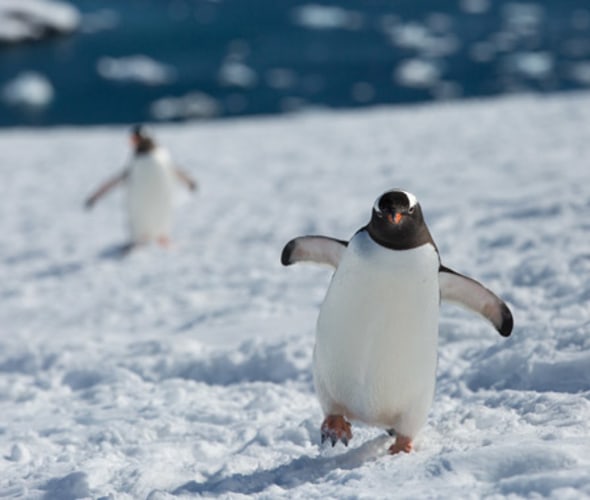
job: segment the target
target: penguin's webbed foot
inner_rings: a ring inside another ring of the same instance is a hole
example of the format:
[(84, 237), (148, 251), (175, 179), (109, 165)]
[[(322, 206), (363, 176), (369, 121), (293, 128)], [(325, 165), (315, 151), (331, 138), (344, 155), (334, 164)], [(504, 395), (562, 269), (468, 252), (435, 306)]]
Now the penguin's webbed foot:
[(413, 443), (411, 438), (406, 437), (396, 433), (396, 438), (395, 442), (391, 445), (389, 449), (389, 453), (393, 455), (402, 452), (409, 453), (413, 448)]
[(161, 247), (166, 248), (170, 248), (171, 246), (171, 241), (169, 237), (164, 235), (165, 236), (159, 236), (156, 241)]
[(322, 445), (326, 440), (329, 440), (333, 447), (340, 440), (346, 447), (352, 438), (351, 425), (342, 415), (328, 415), (324, 420), (321, 426), (321, 441)]

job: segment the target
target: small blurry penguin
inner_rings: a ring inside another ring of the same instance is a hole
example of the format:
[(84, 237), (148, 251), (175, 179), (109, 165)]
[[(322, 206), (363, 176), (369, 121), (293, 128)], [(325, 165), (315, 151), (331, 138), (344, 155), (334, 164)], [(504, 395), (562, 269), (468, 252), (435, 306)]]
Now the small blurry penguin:
[(185, 184), (190, 191), (197, 190), (197, 183), (185, 172), (176, 166), (167, 150), (157, 145), (143, 126), (138, 125), (132, 128), (130, 137), (133, 154), (131, 159), (122, 172), (102, 184), (85, 202), (85, 207), (90, 210), (97, 201), (115, 187), (123, 183), (127, 183), (127, 207), (129, 220), (131, 241), (124, 249), (128, 251), (138, 245), (154, 241), (166, 248), (170, 243), (170, 232), (172, 220), (174, 183), (177, 180)]

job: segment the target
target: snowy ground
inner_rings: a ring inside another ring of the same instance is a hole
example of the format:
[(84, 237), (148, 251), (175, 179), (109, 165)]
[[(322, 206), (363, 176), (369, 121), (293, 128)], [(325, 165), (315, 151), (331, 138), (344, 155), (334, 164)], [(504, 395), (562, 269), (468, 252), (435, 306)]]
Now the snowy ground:
[[(0, 497), (36, 499), (111, 498), (156, 500), (202, 496), (276, 498), (590, 498), (590, 94), (542, 99), (523, 97), (470, 103), (336, 113), (323, 112), (264, 119), (158, 127), (157, 136), (200, 181), (203, 190), (195, 197), (181, 195), (172, 251), (149, 247), (121, 260), (113, 250), (126, 239), (121, 192), (111, 195), (88, 214), (82, 210), (83, 197), (126, 161), (126, 129), (116, 128), (1, 131), (0, 135), (1, 211), (0, 273)], [(319, 442), (320, 409), (313, 392), (310, 366), (316, 315), (331, 275), (328, 269), (306, 266), (280, 267), (282, 245), (291, 237), (312, 232), (347, 239), (367, 220), (375, 197), (394, 185), (417, 194), (445, 263), (484, 282), (511, 304), (516, 323), (512, 338), (502, 339), (487, 323), (455, 307), (443, 306), (437, 392), (429, 420), (410, 455), (387, 456), (390, 439), (378, 430), (357, 425), (350, 448), (321, 449)]]

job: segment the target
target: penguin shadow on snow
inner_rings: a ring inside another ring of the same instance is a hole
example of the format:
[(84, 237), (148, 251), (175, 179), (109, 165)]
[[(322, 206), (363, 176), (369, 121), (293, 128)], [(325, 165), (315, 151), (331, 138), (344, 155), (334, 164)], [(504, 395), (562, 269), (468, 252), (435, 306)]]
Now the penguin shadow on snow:
[(69, 262), (60, 264), (54, 264), (43, 270), (38, 271), (34, 273), (33, 278), (42, 280), (52, 278), (63, 278), (67, 276), (75, 274), (82, 270), (84, 266), (83, 262), (78, 261)]
[(278, 486), (285, 489), (292, 489), (304, 484), (317, 482), (338, 469), (347, 470), (352, 470), (381, 457), (387, 455), (387, 447), (391, 440), (390, 436), (384, 434), (364, 443), (360, 446), (335, 456), (300, 457), (273, 469), (263, 470), (257, 470), (249, 474), (235, 474), (228, 477), (223, 475), (223, 470), (213, 474), (206, 482), (189, 481), (172, 492), (173, 495), (198, 494), (225, 494), (229, 493), (250, 494), (260, 493), (271, 486)]
[(140, 246), (131, 242), (127, 242), (113, 245), (105, 248), (96, 256), (100, 259), (105, 260), (121, 260), (127, 257), (135, 250)]
[[(44, 269), (36, 271), (29, 276), (32, 278), (42, 280), (56, 278), (62, 279), (78, 273), (84, 269), (90, 263), (82, 261), (72, 261), (53, 264)], [(97, 254), (97, 259), (102, 260), (121, 260), (130, 255), (137, 245), (130, 243), (111, 245)]]

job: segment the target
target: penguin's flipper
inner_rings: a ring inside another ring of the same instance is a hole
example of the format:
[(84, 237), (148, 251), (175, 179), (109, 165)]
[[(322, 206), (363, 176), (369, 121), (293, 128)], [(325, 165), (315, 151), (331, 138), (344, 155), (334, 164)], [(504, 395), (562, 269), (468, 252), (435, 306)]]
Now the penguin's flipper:
[(347, 246), (348, 242), (324, 236), (304, 236), (293, 239), (286, 244), (282, 252), (281, 259), (281, 263), (286, 266), (299, 262), (312, 262), (329, 265), (337, 269), (343, 253)]
[(442, 300), (457, 303), (479, 314), (491, 322), (496, 329), (502, 336), (506, 337), (510, 336), (513, 326), (513, 317), (507, 305), (496, 295), (477, 281), (460, 274), (446, 267), (441, 265), (439, 272), (439, 283)]
[(111, 190), (119, 184), (125, 181), (129, 176), (129, 170), (125, 169), (123, 172), (110, 179), (104, 183), (90, 196), (86, 199), (84, 204), (87, 209), (92, 208), (97, 201), (105, 195)]
[(198, 182), (190, 176), (188, 172), (184, 170), (179, 167), (175, 167), (174, 173), (180, 181), (183, 182), (190, 191), (196, 191), (198, 188)]

